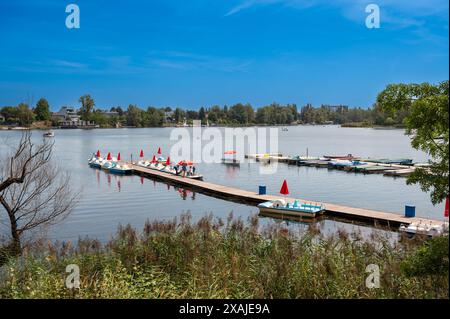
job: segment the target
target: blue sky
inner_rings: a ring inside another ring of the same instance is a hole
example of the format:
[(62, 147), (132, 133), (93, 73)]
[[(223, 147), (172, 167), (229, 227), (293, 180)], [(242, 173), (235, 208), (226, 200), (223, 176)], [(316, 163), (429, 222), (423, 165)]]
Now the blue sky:
[[(63, 105), (77, 105), (79, 96), (88, 93), (93, 96), (98, 107), (103, 108), (119, 105), (137, 104), (142, 107), (153, 106), (179, 106), (191, 108), (247, 102), (257, 107), (276, 101), (280, 103), (345, 104), (352, 106), (371, 106), (380, 90), (390, 83), (401, 82), (437, 82), (448, 79), (449, 40), (448, 0), (442, 0), (375, 0), (369, 1), (351, 0), (196, 0), (102, 1), (20, 0), (10, 1), (0, 0), (0, 105), (14, 105), (20, 102), (36, 102), (39, 97), (47, 97), (53, 110)], [(381, 11), (381, 29), (368, 29), (365, 25), (366, 13), (365, 8), (368, 3), (377, 3)], [(65, 8), (71, 2), (80, 7), (80, 29), (67, 29)]]

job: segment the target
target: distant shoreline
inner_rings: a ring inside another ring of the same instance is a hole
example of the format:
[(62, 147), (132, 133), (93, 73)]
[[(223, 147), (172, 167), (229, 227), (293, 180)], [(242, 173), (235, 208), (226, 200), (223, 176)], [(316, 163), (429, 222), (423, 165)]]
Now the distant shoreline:
[[(374, 125), (370, 126), (354, 125), (349, 125), (349, 122), (344, 124), (288, 124), (284, 125), (278, 124), (270, 124), (234, 125), (212, 125), (208, 126), (202, 125), (202, 127), (232, 128), (245, 127), (283, 127), (306, 126), (316, 127), (333, 126), (339, 126), (342, 128), (365, 128), (381, 130), (404, 130), (404, 127), (400, 126), (380, 126)], [(131, 129), (154, 128), (192, 128), (192, 125), (185, 126), (179, 125), (172, 125), (141, 127), (130, 126), (118, 127), (105, 127), (85, 128), (79, 127), (73, 128), (51, 127), (32, 127), (14, 126), (10, 126), (0, 125), (0, 131), (9, 131), (32, 130), (40, 131), (57, 130), (94, 130), (101, 129), (99, 130), (108, 129)]]

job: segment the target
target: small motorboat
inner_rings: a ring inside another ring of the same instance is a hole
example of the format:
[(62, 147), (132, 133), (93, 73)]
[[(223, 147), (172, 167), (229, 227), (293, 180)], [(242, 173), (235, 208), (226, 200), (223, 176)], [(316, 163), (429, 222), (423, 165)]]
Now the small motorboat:
[(49, 131), (42, 134), (44, 135), (42, 136), (47, 137), (54, 137), (55, 136), (54, 133), (55, 132)]
[(359, 158), (352, 155), (353, 154), (349, 154), (345, 156), (339, 155), (324, 155), (323, 158), (331, 160), (358, 160)]
[(199, 180), (203, 180), (203, 175), (195, 173), (190, 173), (188, 172), (185, 177), (191, 179)]
[(442, 234), (449, 229), (449, 222), (444, 222), (441, 224), (428, 224), (420, 222), (414, 222), (406, 226), (406, 225), (402, 224), (399, 229), (400, 232), (403, 232), (410, 236), (419, 235), (424, 235), (430, 237), (438, 236)]
[(221, 163), (222, 161), (222, 164), (233, 166), (240, 166), (240, 161), (238, 159), (234, 158), (222, 158)]
[(331, 160), (328, 162), (328, 166), (334, 167), (337, 168), (341, 168), (343, 169), (352, 167), (357, 166), (361, 166), (366, 164), (357, 160), (342, 160), (338, 159), (340, 160)]
[(132, 173), (132, 169), (126, 164), (122, 164), (118, 162), (116, 162), (109, 168), (109, 172), (114, 174), (125, 175), (130, 174)]
[(224, 156), (221, 160), (222, 164), (234, 166), (240, 166), (240, 162), (236, 157), (236, 153), (238, 153), (234, 150), (231, 150), (224, 152)]
[(286, 201), (280, 199), (278, 200), (269, 201), (258, 204), (258, 207), (261, 213), (269, 214), (268, 213), (274, 214), (285, 215), (290, 215), (303, 217), (314, 218), (321, 214), (325, 211), (325, 206), (322, 204), (317, 204), (301, 202), (298, 200), (296, 200), (292, 203), (286, 203)]
[(371, 162), (381, 164), (388, 164), (407, 165), (413, 165), (413, 159), (408, 159), (405, 158), (401, 159), (367, 159), (367, 162)]

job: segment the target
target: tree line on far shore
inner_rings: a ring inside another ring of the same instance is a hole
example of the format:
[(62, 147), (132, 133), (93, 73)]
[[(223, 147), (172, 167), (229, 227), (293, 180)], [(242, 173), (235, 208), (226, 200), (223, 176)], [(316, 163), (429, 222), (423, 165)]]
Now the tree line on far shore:
[[(134, 127), (157, 127), (190, 124), (195, 120), (200, 120), (202, 124), (239, 126), (254, 125), (329, 124), (338, 124), (351, 127), (390, 126), (402, 126), (408, 111), (400, 112), (394, 116), (386, 114), (376, 103), (370, 108), (349, 108), (344, 106), (332, 107), (325, 105), (314, 107), (309, 104), (298, 109), (296, 104), (289, 104), (283, 105), (275, 103), (255, 109), (251, 104), (238, 103), (231, 106), (223, 106), (201, 107), (197, 110), (188, 110), (181, 108), (162, 107), (158, 108), (150, 106), (145, 109), (131, 103), (126, 110), (120, 106), (109, 108), (110, 114), (106, 114), (104, 110), (95, 107), (95, 100), (89, 95), (82, 95), (79, 100), (81, 105), (78, 111), (81, 120), (93, 121), (101, 127), (129, 126)], [(32, 109), (27, 103), (21, 103), (16, 106), (8, 106), (0, 107), (0, 113), (3, 117), (6, 124), (16, 124), (22, 126), (32, 126), (37, 122), (43, 122), (50, 126), (58, 126), (58, 119), (53, 117), (48, 102), (45, 98), (41, 98)]]

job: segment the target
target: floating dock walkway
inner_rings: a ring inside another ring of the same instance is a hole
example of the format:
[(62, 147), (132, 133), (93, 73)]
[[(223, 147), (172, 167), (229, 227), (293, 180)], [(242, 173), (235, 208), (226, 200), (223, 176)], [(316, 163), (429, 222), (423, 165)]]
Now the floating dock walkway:
[(386, 176), (402, 177), (406, 177), (415, 171), (417, 167), (427, 167), (422, 164), (412, 164), (408, 165), (402, 164), (394, 164), (386, 163), (369, 159), (359, 160), (362, 164), (341, 166), (337, 165), (330, 165), (330, 159), (301, 159), (297, 157), (285, 156), (280, 153), (269, 153), (267, 154), (246, 154), (244, 158), (254, 160), (257, 162), (269, 163), (271, 162), (286, 163), (289, 165), (304, 166), (333, 169), (342, 171), (366, 174), (382, 174)]
[[(288, 202), (293, 202), (295, 198), (287, 198), (283, 196), (271, 195), (260, 195), (253, 192), (231, 187), (216, 184), (203, 181), (190, 179), (151, 169), (131, 164), (129, 164), (133, 170), (134, 174), (162, 181), (177, 186), (186, 187), (204, 194), (223, 199), (243, 203), (255, 205), (270, 200), (282, 199)], [(431, 225), (441, 225), (442, 221), (428, 219), (416, 217), (408, 218), (398, 214), (351, 207), (327, 203), (320, 203), (298, 198), (300, 200), (307, 202), (312, 202), (325, 205), (326, 209), (325, 215), (355, 221), (363, 222), (370, 225), (387, 225), (388, 227), (397, 228), (402, 224), (408, 225), (414, 222)]]

